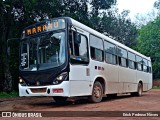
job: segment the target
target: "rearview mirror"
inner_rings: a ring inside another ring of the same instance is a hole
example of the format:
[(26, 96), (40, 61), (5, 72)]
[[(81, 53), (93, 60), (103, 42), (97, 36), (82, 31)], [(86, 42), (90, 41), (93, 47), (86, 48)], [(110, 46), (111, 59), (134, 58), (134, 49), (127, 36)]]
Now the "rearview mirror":
[(76, 33), (75, 36), (75, 42), (76, 44), (80, 44), (81, 42), (81, 35), (78, 33)]

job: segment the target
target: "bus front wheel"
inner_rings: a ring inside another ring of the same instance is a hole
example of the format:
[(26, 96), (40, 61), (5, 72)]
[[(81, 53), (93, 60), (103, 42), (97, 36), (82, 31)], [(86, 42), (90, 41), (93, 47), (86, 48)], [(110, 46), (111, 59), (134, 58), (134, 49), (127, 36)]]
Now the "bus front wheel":
[(89, 97), (89, 101), (95, 103), (101, 102), (103, 97), (103, 88), (101, 83), (97, 81), (96, 81), (93, 86), (92, 95)]

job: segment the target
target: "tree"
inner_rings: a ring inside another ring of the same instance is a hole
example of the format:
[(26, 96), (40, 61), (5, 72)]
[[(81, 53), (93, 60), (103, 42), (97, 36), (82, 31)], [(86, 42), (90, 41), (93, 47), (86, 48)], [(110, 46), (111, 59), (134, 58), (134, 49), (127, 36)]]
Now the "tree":
[(97, 17), (99, 15), (99, 11), (102, 10), (106, 10), (110, 8), (111, 8), (111, 6), (116, 4), (117, 0), (91, 0), (91, 1), (90, 5), (91, 3), (92, 13), (91, 11), (92, 16), (96, 17), (95, 16)]
[(1, 69), (0, 71), (2, 71), (1, 82), (1, 86), (4, 91), (11, 91), (13, 89), (12, 82), (12, 78), (9, 68), (8, 60), (6, 54), (6, 50), (7, 46), (6, 41), (8, 39), (9, 33), (11, 29), (12, 24), (13, 24), (11, 12), (12, 12), (12, 6), (10, 1), (6, 1), (8, 2), (1, 2), (0, 5), (1, 6), (0, 9), (1, 14), (0, 19), (1, 26), (0, 30), (1, 29), (0, 33), (1, 33), (0, 43), (1, 47), (1, 53), (0, 57), (1, 55), (2, 70)]
[(145, 26), (142, 27), (139, 31), (138, 41), (137, 48), (138, 51), (146, 55), (147, 56), (149, 56), (154, 59), (153, 64), (152, 62), (153, 70), (153, 74), (154, 78), (160, 78), (160, 51), (159, 53), (160, 49), (160, 28), (159, 30), (160, 24), (160, 17), (158, 17), (158, 18), (154, 20), (155, 21), (149, 23)]
[(158, 13), (156, 9), (155, 11), (154, 7), (151, 11), (146, 14), (138, 14), (135, 16), (135, 20), (133, 21), (137, 27), (138, 28), (140, 29), (142, 26), (147, 25), (147, 23), (152, 22), (150, 21), (154, 21), (154, 19), (156, 19), (158, 15)]
[(99, 24), (99, 26), (97, 30), (102, 33), (109, 36), (114, 39), (121, 43), (126, 45), (127, 46), (131, 47), (136, 44), (137, 32), (136, 26), (131, 21), (128, 17), (129, 11), (126, 10), (124, 11), (120, 14), (119, 15), (118, 10), (117, 8), (113, 8), (115, 9), (109, 10), (106, 12), (104, 12), (102, 17), (100, 17)]
[[(16, 56), (15, 55), (12, 61), (10, 60), (9, 59), (7, 55), (7, 39), (13, 38), (16, 37), (20, 37), (22, 29), (22, 27), (26, 25), (27, 24), (25, 24), (27, 20), (23, 13), (23, 5), (21, 0), (13, 0), (15, 1), (9, 0), (5, 0), (7, 1), (1, 1), (0, 4), (0, 24), (1, 22), (0, 31), (0, 51), (1, 49), (0, 56), (0, 64), (1, 62), (0, 71), (0, 90), (9, 92), (13, 90), (14, 87), (13, 84), (15, 81), (13, 81), (12, 76), (18, 68), (18, 57)], [(16, 72), (16, 82), (18, 83), (18, 72)], [(16, 67), (15, 71), (11, 73), (14, 69), (10, 69), (12, 68), (14, 68), (10, 66), (16, 66)], [(19, 48), (19, 46), (14, 46), (17, 48)], [(15, 53), (18, 53), (18, 49), (17, 52)], [(28, 18), (30, 18), (29, 16)], [(15, 62), (17, 63), (14, 63)]]
[(154, 3), (154, 7), (159, 10), (160, 10), (160, 0), (158, 0)]

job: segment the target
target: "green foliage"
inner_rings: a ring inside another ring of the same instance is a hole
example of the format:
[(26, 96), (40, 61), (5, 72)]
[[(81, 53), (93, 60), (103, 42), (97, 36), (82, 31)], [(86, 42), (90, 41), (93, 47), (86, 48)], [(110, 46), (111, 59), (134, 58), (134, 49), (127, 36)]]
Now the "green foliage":
[(19, 79), (19, 66), (18, 68), (19, 64), (19, 39), (12, 39), (8, 40), (8, 46), (9, 50), (8, 50), (10, 53), (10, 55), (8, 55), (8, 59), (10, 70), (12, 77), (13, 81), (12, 82), (14, 91), (15, 90), (17, 90), (17, 84), (19, 80), (18, 77)]
[(126, 46), (133, 47), (135, 44), (136, 46), (137, 31), (136, 26), (132, 23), (130, 19), (127, 19), (129, 11), (123, 11), (120, 15), (117, 10), (112, 9), (112, 11), (103, 12), (100, 17), (92, 16), (90, 19), (91, 27), (100, 32), (122, 43), (123, 44), (128, 45)]
[(0, 98), (9, 98), (18, 97), (18, 92), (14, 91), (9, 93), (4, 92), (0, 92)]
[(160, 28), (159, 30), (160, 26), (160, 17), (159, 17), (154, 21), (149, 23), (145, 26), (142, 27), (139, 31), (138, 42), (137, 47), (136, 49), (143, 54), (147, 55), (145, 56), (150, 56), (152, 58), (153, 62), (152, 66), (153, 66), (154, 79), (155, 78), (160, 78), (160, 51), (159, 53), (160, 49)]
[(160, 89), (160, 86), (153, 86), (152, 90), (153, 89)]
[(160, 0), (158, 0), (154, 3), (154, 7), (159, 10), (160, 10)]
[(99, 10), (103, 10), (101, 9), (105, 10), (111, 8), (111, 5), (116, 5), (114, 4), (118, 1), (114, 0), (92, 0), (90, 4), (92, 5), (91, 8), (92, 6), (92, 10), (91, 14), (94, 16), (98, 16), (99, 14)]

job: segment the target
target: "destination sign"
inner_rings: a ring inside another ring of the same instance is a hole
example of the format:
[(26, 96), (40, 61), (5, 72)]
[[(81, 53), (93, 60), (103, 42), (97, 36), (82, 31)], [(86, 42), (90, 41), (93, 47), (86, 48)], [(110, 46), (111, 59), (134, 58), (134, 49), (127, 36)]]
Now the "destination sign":
[(50, 20), (43, 22), (42, 22), (38, 24), (33, 25), (27, 28), (23, 31), (23, 35), (22, 36), (23, 38), (29, 36), (44, 32), (49, 31), (63, 29), (65, 28), (65, 20), (63, 19), (56, 19), (58, 20), (53, 19), (55, 20)]

